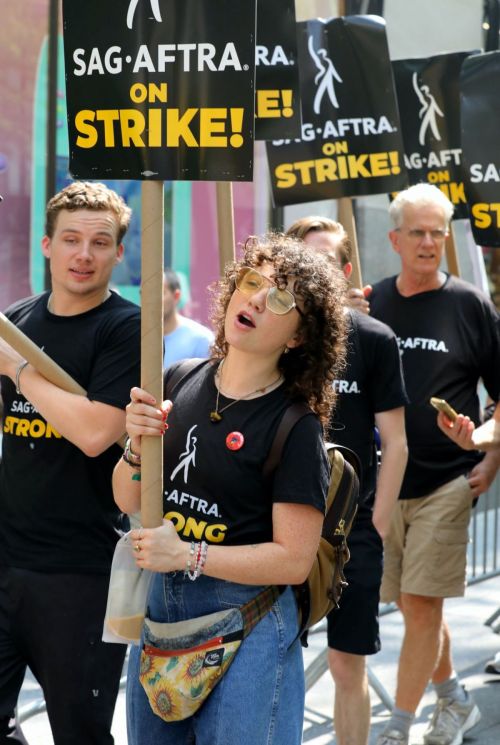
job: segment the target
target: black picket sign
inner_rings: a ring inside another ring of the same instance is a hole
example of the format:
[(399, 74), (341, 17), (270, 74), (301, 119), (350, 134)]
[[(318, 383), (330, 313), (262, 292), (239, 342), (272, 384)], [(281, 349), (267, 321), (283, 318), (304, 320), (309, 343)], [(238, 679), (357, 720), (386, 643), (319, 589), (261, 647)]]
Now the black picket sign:
[(297, 42), (294, 0), (257, 0), (256, 88), (256, 116), (255, 139), (260, 140), (300, 137), (301, 123), (299, 72), (297, 61)]
[(256, 0), (217, 0), (217, 4), (194, 0), (87, 0), (83, 4), (70, 0), (63, 0), (64, 39), (71, 174), (76, 178), (240, 181), (252, 181), (254, 126)]
[(275, 205), (284, 205), (330, 198), (350, 197), (391, 192), (402, 188), (408, 183), (403, 158), (403, 147), (392, 72), (383, 19), (375, 16), (350, 16), (327, 20), (317, 19), (297, 24), (301, 95), (303, 123), (301, 137), (266, 143)]
[(500, 51), (469, 56), (463, 63), (460, 79), (461, 111), (461, 130), (465, 177), (466, 193), (469, 206), (471, 223), (474, 239), (478, 245), (490, 247), (500, 247), (500, 143), (498, 123), (500, 119)]
[(404, 158), (410, 184), (428, 182), (438, 186), (455, 205), (454, 219), (469, 218), (465, 192), (460, 131), (460, 116), (459, 75), (462, 64), (471, 51), (437, 55), (429, 58), (397, 60), (393, 62), (393, 67), (405, 152)]

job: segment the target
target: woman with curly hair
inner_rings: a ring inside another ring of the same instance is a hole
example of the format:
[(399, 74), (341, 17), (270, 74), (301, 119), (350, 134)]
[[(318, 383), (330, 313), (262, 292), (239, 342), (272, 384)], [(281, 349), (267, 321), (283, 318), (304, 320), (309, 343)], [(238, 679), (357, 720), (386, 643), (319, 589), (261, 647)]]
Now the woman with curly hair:
[[(140, 509), (140, 486), (137, 480), (142, 435), (164, 435), (164, 526), (131, 531), (138, 565), (155, 571), (148, 607), (148, 618), (157, 623), (184, 621), (247, 603), (268, 586), (286, 587), (242, 643), (230, 667), (196, 714), (179, 721), (165, 721), (154, 713), (139, 679), (141, 649), (133, 648), (129, 664), (127, 702), (129, 744), (133, 745), (193, 743), (200, 745), (292, 745), (301, 743), (305, 689), (296, 600), (291, 586), (305, 581), (315, 557), (322, 526), (329, 479), (328, 461), (323, 442), (323, 425), (327, 425), (334, 396), (332, 383), (344, 361), (344, 279), (329, 263), (296, 240), (278, 233), (247, 240), (242, 258), (227, 267), (224, 279), (218, 283), (214, 309), (215, 341), (211, 359), (196, 366), (172, 388), (172, 401), (158, 402), (144, 390), (133, 387), (127, 413), (129, 446), (114, 472), (114, 498), (122, 510), (132, 514)], [(264, 479), (263, 468), (283, 413), (295, 401), (307, 402), (312, 412), (299, 420), (288, 436), (280, 462), (270, 479)], [(176, 364), (165, 372), (166, 391), (175, 373)]]

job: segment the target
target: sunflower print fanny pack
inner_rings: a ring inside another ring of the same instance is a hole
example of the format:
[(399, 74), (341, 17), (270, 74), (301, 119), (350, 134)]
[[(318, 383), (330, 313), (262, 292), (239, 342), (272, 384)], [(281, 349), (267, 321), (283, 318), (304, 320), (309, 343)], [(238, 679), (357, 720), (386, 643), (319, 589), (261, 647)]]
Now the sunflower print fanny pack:
[(144, 624), (144, 640), (141, 652), (139, 679), (154, 713), (167, 722), (178, 721), (188, 718), (196, 712), (230, 666), (242, 641), (271, 608), (283, 590), (271, 585), (243, 606), (175, 623), (159, 623), (146, 618)]

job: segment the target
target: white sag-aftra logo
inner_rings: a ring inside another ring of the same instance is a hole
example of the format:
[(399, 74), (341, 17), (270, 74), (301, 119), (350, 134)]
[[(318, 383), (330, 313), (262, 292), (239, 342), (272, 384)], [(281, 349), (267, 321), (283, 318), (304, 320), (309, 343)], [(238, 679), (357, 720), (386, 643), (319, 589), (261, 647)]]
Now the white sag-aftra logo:
[(419, 144), (424, 147), (427, 134), (429, 129), (436, 140), (441, 141), (441, 136), (438, 127), (436, 116), (445, 117), (431, 92), (428, 85), (419, 85), (417, 72), (414, 72), (412, 78), (413, 87), (421, 105), (419, 112), (419, 117), (421, 121), (419, 132)]
[(197, 438), (193, 433), (197, 426), (198, 425), (193, 425), (188, 432), (186, 438), (185, 449), (179, 457), (179, 462), (171, 474), (170, 479), (172, 482), (179, 471), (184, 471), (183, 475), (184, 483), (187, 483), (189, 470), (190, 466), (196, 467), (196, 448)]
[[(130, 0), (128, 9), (127, 14), (127, 28), (132, 29), (133, 25), (134, 15), (137, 7), (140, 0)], [(145, 2), (149, 2), (153, 16), (157, 22), (162, 22), (161, 12), (159, 6), (159, 0), (142, 0)]]
[(309, 53), (314, 63), (318, 70), (314, 80), (317, 88), (314, 99), (313, 108), (315, 114), (319, 115), (323, 100), (326, 96), (332, 106), (338, 109), (339, 105), (336, 94), (335, 87), (335, 80), (339, 83), (344, 83), (336, 69), (325, 48), (314, 49), (313, 37), (310, 35), (308, 41), (308, 47)]

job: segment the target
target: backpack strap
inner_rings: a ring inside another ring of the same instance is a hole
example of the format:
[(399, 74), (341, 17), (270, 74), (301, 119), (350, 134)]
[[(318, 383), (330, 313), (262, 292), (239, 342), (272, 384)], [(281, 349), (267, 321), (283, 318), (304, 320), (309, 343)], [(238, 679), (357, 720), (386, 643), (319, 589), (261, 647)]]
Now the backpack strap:
[(190, 374), (204, 365), (208, 364), (209, 360), (200, 358), (192, 358), (181, 361), (176, 367), (168, 379), (164, 378), (164, 397), (169, 398), (180, 383)]
[(297, 402), (290, 405), (285, 411), (279, 424), (268, 455), (263, 467), (263, 475), (265, 480), (268, 480), (277, 467), (280, 461), (285, 443), (291, 431), (297, 422), (305, 416), (313, 413), (312, 409), (306, 404), (302, 402)]
[[(323, 526), (322, 535), (332, 546), (341, 544), (354, 518), (358, 506), (357, 501), (351, 506), (351, 510), (346, 513), (349, 491), (347, 485), (353, 482), (357, 483), (359, 488), (359, 481), (361, 469), (360, 459), (355, 452), (346, 447), (330, 443), (326, 443), (327, 452), (334, 451), (330, 456), (332, 468), (332, 475), (330, 479), (327, 501), (327, 510)], [(334, 478), (338, 475), (334, 471), (335, 458), (341, 456), (344, 462), (338, 471), (340, 478)], [(343, 495), (345, 499), (333, 498), (337, 495)]]

